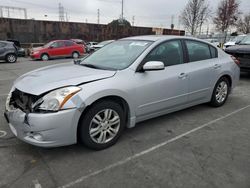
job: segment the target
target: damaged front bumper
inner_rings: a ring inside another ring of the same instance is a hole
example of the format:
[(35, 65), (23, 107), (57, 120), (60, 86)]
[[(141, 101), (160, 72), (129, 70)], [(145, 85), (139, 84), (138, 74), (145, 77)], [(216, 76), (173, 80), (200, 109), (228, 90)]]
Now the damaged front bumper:
[(10, 111), (6, 110), (4, 114), (5, 114), (6, 119), (9, 124), (11, 130), (16, 137), (25, 142), (34, 145), (42, 147), (54, 147), (75, 144), (77, 141), (77, 129), (78, 121), (80, 117), (81, 113), (78, 109), (73, 109), (65, 110), (54, 113), (25, 113), (19, 109), (15, 109)]

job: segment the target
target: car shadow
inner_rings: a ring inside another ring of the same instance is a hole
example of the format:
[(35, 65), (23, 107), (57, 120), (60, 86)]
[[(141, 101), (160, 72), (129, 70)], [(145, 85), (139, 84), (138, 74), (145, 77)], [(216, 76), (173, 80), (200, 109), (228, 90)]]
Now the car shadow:
[(240, 79), (249, 80), (250, 78), (250, 73), (248, 72), (242, 72), (240, 75)]

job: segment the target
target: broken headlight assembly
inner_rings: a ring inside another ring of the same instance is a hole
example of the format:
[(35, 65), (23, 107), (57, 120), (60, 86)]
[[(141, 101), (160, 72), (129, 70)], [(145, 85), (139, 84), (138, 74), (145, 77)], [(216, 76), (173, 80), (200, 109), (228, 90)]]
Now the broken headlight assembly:
[(41, 111), (51, 111), (55, 112), (61, 110), (70, 98), (80, 91), (81, 89), (80, 87), (72, 86), (68, 87), (67, 87), (54, 90), (48, 93), (35, 102), (32, 106), (33, 110), (36, 111), (40, 110)]

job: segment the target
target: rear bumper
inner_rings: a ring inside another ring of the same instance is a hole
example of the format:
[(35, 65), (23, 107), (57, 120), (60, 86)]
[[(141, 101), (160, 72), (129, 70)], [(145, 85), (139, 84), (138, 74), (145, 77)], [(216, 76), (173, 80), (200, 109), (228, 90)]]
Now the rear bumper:
[(238, 58), (240, 62), (240, 67), (241, 71), (245, 71), (250, 72), (250, 58), (244, 58), (240, 57), (242, 58)]
[(77, 141), (77, 129), (78, 121), (80, 117), (81, 113), (78, 109), (72, 109), (61, 111), (55, 113), (51, 113), (39, 114), (33, 113), (27, 114), (18, 109), (13, 110), (4, 112), (4, 115), (8, 123), (11, 130), (16, 137), (25, 142), (36, 146), (43, 147), (54, 147), (75, 144)]

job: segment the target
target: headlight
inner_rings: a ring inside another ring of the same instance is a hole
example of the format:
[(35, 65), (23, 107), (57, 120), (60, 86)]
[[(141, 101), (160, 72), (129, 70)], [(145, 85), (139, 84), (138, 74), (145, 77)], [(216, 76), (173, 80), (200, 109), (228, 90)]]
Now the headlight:
[(33, 109), (37, 109), (49, 111), (57, 111), (63, 108), (64, 104), (74, 95), (81, 90), (81, 88), (73, 86), (69, 87), (67, 87), (55, 90), (47, 94), (43, 97), (41, 98), (33, 104)]
[(7, 96), (6, 101), (6, 106), (5, 106), (7, 111), (10, 111), (11, 110), (10, 105), (10, 100), (12, 96), (12, 92), (13, 92), (15, 88), (13, 86)]
[(33, 51), (32, 54), (39, 54), (41, 52), (37, 51)]

